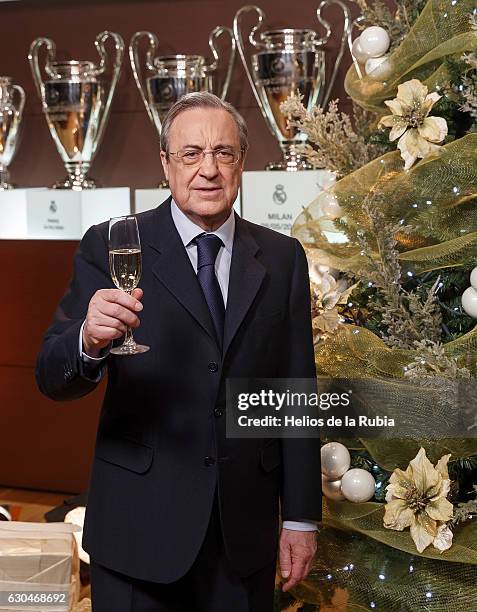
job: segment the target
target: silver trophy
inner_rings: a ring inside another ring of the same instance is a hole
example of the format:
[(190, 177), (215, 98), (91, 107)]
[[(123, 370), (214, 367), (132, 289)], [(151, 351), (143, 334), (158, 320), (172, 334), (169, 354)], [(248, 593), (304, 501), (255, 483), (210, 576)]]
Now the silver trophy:
[(0, 190), (5, 190), (12, 189), (12, 185), (9, 181), (9, 175), (8, 168), (15, 154), (18, 142), (18, 134), (25, 103), (25, 92), (21, 86), (14, 84), (10, 77), (0, 76)]
[[(34, 79), (42, 104), (48, 126), (59, 153), (66, 167), (68, 175), (66, 179), (58, 183), (53, 187), (79, 190), (96, 187), (95, 181), (87, 175), (102, 139), (109, 114), (112, 98), (120, 75), (124, 46), (122, 38), (116, 33), (105, 31), (96, 36), (95, 45), (101, 61), (97, 64), (89, 61), (55, 61), (56, 47), (54, 42), (47, 38), (38, 38), (32, 43), (28, 57)], [(39, 62), (39, 49), (46, 46), (47, 56), (44, 68), (47, 78), (43, 80)], [(108, 39), (113, 39), (115, 48), (114, 61), (110, 63), (105, 45)], [(109, 79), (105, 78), (110, 71)]]
[[(279, 29), (261, 32), (259, 41), (255, 37), (265, 18), (265, 11), (254, 5), (247, 5), (238, 10), (234, 19), (234, 32), (240, 56), (257, 102), (272, 133), (278, 140), (283, 153), (283, 158), (280, 162), (267, 164), (267, 169), (294, 171), (308, 169), (309, 165), (296, 149), (296, 145), (306, 142), (306, 136), (288, 125), (287, 117), (281, 113), (280, 106), (292, 93), (301, 95), (303, 104), (309, 111), (317, 104), (324, 107), (328, 101), (347, 42), (351, 50), (351, 18), (349, 10), (345, 4), (339, 0), (323, 0), (317, 10), (317, 19), (325, 29), (325, 34), (321, 39), (313, 29)], [(344, 25), (340, 46), (327, 87), (325, 91), (325, 52), (323, 48), (330, 38), (332, 30), (328, 22), (322, 17), (323, 9), (332, 4), (339, 4), (344, 14)], [(248, 61), (242, 33), (242, 23), (244, 15), (252, 11), (258, 19), (248, 35), (248, 40), (254, 51)]]
[[(204, 91), (212, 92), (225, 99), (228, 91), (235, 59), (236, 45), (232, 30), (223, 26), (218, 26), (211, 33), (209, 37), (209, 45), (213, 57), (211, 61), (200, 55), (178, 55), (156, 56), (158, 45), (157, 36), (151, 32), (141, 31), (134, 34), (130, 43), (129, 52), (132, 69), (136, 83), (149, 116), (160, 136), (164, 116), (176, 101), (186, 93)], [(217, 39), (224, 33), (230, 36), (231, 43), (229, 59), (222, 86), (219, 90), (217, 74), (221, 61), (216, 44)], [(144, 59), (140, 60), (140, 44), (146, 37), (148, 41), (148, 47)]]

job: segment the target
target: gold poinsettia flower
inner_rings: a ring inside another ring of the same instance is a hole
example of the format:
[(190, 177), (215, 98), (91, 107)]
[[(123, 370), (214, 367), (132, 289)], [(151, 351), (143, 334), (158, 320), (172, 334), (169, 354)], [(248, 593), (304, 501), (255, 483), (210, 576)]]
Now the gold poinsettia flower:
[(384, 527), (400, 531), (410, 526), (410, 534), (420, 553), (432, 543), (436, 548), (442, 551), (448, 549), (452, 544), (452, 532), (446, 524), (453, 516), (453, 505), (447, 498), (450, 487), (450, 481), (447, 466), (450, 454), (442, 457), (434, 467), (427, 457), (425, 449), (421, 447), (417, 455), (410, 463), (406, 471), (397, 468), (390, 477), (390, 483), (386, 488), (386, 502), (384, 520)]
[(309, 271), (310, 275), (310, 281), (312, 308), (312, 323), (315, 343), (325, 334), (335, 332), (338, 327), (344, 320), (339, 313), (338, 306), (345, 304), (357, 284), (353, 285), (349, 287), (344, 279), (336, 280), (329, 272), (327, 266), (322, 266), (318, 264), (312, 264)]
[(428, 87), (417, 79), (413, 79), (398, 86), (397, 98), (384, 102), (391, 109), (392, 114), (383, 117), (377, 126), (391, 127), (389, 138), (391, 142), (399, 138), (398, 147), (405, 162), (405, 170), (409, 169), (413, 165), (417, 158), (422, 158), (439, 149), (439, 145), (445, 138), (448, 132), (448, 128), (446, 120), (440, 117), (428, 117), (433, 105), (442, 97), (435, 92), (428, 94)]

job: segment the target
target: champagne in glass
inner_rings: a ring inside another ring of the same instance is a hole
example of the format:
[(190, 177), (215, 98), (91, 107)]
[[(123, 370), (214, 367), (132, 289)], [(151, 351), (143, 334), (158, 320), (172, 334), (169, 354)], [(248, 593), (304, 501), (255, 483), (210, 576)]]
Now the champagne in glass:
[[(142, 262), (140, 241), (136, 217), (132, 216), (111, 218), (109, 225), (109, 261), (111, 277), (116, 287), (130, 294), (137, 286), (140, 280), (142, 271)], [(111, 353), (119, 355), (129, 355), (147, 352), (150, 347), (136, 344), (133, 337), (132, 331), (128, 326), (123, 344), (111, 349)]]

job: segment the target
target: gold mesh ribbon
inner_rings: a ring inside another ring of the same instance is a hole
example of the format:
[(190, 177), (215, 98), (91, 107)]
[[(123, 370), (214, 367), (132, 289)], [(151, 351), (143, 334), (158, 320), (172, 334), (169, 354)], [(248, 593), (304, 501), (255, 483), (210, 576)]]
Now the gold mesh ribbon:
[(319, 250), (316, 258), (332, 267), (345, 271), (361, 270), (368, 265), (366, 258), (360, 254), (360, 247), (354, 242), (340, 243), (340, 231), (335, 223), (323, 216), (320, 206), (333, 194), (342, 209), (346, 222), (351, 229), (370, 232), (368, 238), (373, 245), (369, 221), (363, 209), (363, 203), (374, 196), (379, 197), (379, 206), (387, 221), (396, 224), (400, 222), (413, 227), (412, 232), (398, 235), (403, 270), (416, 273), (458, 265), (466, 258), (477, 258), (477, 134), (471, 134), (440, 148), (438, 153), (421, 161), (407, 172), (403, 172), (403, 163), (398, 150), (380, 157), (340, 180), (326, 192), (320, 194), (295, 220), (291, 233), (309, 250)]
[[(459, 266), (477, 261), (477, 134), (470, 134), (441, 148), (438, 154), (425, 159), (407, 172), (403, 172), (403, 163), (398, 152), (388, 153), (340, 180), (325, 193), (320, 194), (297, 218), (291, 233), (303, 243), (310, 259), (342, 271), (353, 272), (369, 269), (369, 262), (355, 241), (344, 242), (339, 226), (322, 215), (321, 205), (332, 193), (338, 201), (349, 228), (353, 231), (364, 231), (371, 246), (373, 257), (377, 257), (377, 249), (367, 214), (363, 211), (363, 201), (379, 195), (378, 204), (388, 223), (411, 225), (412, 231), (398, 236), (399, 259), (404, 273), (420, 274), (424, 272)], [(390, 349), (376, 336), (366, 329), (343, 325), (336, 334), (319, 342), (315, 354), (318, 373), (335, 377), (346, 376), (350, 377), (371, 376), (387, 378), (403, 377), (403, 367), (414, 360), (415, 351)], [(477, 328), (444, 346), (446, 353), (459, 359), (460, 366), (475, 365), (477, 358)]]
[[(415, 359), (417, 352), (413, 350), (390, 348), (378, 337), (368, 329), (351, 325), (342, 325), (334, 334), (319, 341), (315, 347), (315, 361), (319, 375), (328, 376), (336, 378), (358, 378), (365, 377), (384, 378), (402, 378), (404, 374), (404, 368)], [(468, 333), (445, 345), (444, 350), (447, 355), (455, 357), (464, 365), (471, 365), (477, 357), (477, 326)]]
[(345, 88), (348, 94), (362, 107), (380, 113), (389, 112), (384, 105), (384, 101), (395, 97), (397, 86), (402, 82), (415, 78), (421, 80), (428, 86), (430, 91), (443, 86), (449, 79), (449, 74), (444, 62), (447, 57), (459, 57), (476, 46), (476, 39), (469, 23), (469, 18), (475, 7), (475, 2), (471, 0), (429, 0), (408, 35), (390, 56), (387, 65), (387, 72), (379, 79), (369, 74), (360, 79), (353, 64), (346, 75)]
[[(358, 503), (335, 502), (331, 500), (325, 500), (324, 507), (323, 521), (326, 525), (330, 525), (339, 528), (347, 527), (357, 532), (362, 533), (380, 542), (411, 554), (416, 554), (416, 549), (408, 530), (402, 531), (394, 531), (383, 527), (384, 504), (372, 502)], [(465, 530), (456, 530), (451, 548), (446, 551), (440, 552), (431, 545), (420, 554), (423, 557), (447, 561), (477, 564), (477, 522), (470, 522)]]
[[(293, 589), (293, 595), (302, 601), (316, 605), (319, 610), (345, 610), (349, 612), (364, 612), (373, 609), (389, 612), (415, 612), (419, 610), (431, 610), (435, 612), (469, 612), (475, 608), (475, 561), (476, 555), (471, 542), (459, 542), (458, 547), (464, 558), (452, 560), (443, 558), (452, 551), (434, 557), (432, 553), (418, 557), (396, 546), (391, 547), (363, 533), (334, 527), (325, 519), (327, 525), (320, 531), (318, 543), (319, 551), (307, 579)], [(373, 525), (374, 519), (372, 510), (365, 519), (362, 515), (358, 520)], [(474, 530), (474, 545), (477, 538)], [(473, 559), (469, 564), (464, 559)]]

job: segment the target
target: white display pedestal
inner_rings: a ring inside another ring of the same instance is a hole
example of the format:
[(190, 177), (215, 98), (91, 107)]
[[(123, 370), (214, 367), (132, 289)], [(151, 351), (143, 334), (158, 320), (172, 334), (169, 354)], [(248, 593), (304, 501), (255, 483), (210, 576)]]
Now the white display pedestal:
[(0, 192), (0, 239), (41, 239), (80, 240), (89, 227), (107, 220), (111, 217), (131, 214), (130, 189), (121, 187), (79, 191), (46, 189), (22, 189)]
[(135, 207), (134, 212), (137, 214), (155, 208), (159, 205), (171, 195), (170, 189), (158, 188), (151, 189), (135, 189)]
[(326, 170), (308, 170), (296, 172), (276, 171), (254, 171), (244, 172), (242, 176), (242, 215), (244, 219), (283, 233), (289, 235), (294, 222), (304, 207), (308, 206), (317, 195), (336, 181), (333, 174)]
[[(140, 189), (135, 191), (135, 213), (143, 212), (155, 208), (171, 195), (170, 189), (161, 189), (157, 188), (155, 189)], [(240, 191), (234, 204), (235, 211), (240, 215), (241, 213), (241, 196)]]

